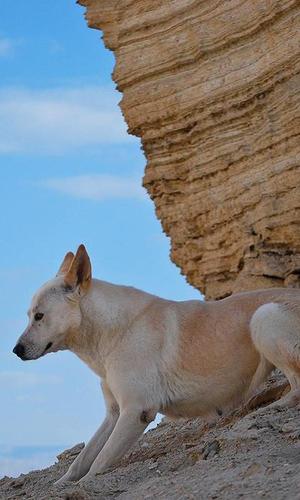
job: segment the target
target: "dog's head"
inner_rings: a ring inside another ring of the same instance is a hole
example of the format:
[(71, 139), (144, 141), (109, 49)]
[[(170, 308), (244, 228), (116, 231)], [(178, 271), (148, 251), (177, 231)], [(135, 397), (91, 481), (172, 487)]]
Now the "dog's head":
[(29, 311), (28, 310), (29, 321), (28, 325), (24, 332), (18, 340), (13, 352), (23, 360), (30, 360), (37, 359), (47, 353), (65, 349), (68, 347), (67, 342), (67, 338), (79, 329), (81, 321), (80, 300), (87, 293), (91, 283), (91, 265), (89, 257), (84, 246), (80, 245), (75, 255), (71, 252), (67, 253), (55, 278), (43, 285), (33, 297)]

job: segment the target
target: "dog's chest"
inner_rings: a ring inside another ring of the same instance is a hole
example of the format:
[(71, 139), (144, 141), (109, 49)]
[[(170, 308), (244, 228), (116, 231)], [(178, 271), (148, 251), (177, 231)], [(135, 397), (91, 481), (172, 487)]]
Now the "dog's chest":
[(77, 353), (78, 357), (85, 363), (86, 363), (93, 372), (101, 378), (105, 378), (105, 369), (103, 364), (99, 358), (99, 356), (93, 356), (88, 353)]

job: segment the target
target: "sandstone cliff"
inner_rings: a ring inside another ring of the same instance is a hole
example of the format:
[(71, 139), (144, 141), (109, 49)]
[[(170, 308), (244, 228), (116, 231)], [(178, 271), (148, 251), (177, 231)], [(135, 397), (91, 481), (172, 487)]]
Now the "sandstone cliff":
[(113, 77), (123, 95), (121, 107), (131, 133), (141, 138), (147, 161), (144, 184), (155, 204), (157, 214), (165, 231), (171, 238), (171, 258), (179, 266), (189, 282), (198, 288), (209, 298), (220, 298), (238, 290), (274, 286), (300, 286), (300, 171), (299, 167), (300, 49), (300, 1), (293, 0), (78, 0), (87, 8), (86, 15), (90, 27), (103, 30), (105, 45), (115, 52), (116, 62)]

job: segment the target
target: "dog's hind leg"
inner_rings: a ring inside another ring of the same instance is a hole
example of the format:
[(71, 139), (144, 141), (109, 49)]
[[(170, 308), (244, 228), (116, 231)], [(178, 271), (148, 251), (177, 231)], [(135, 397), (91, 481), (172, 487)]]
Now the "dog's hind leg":
[(254, 344), (262, 356), (272, 364), (281, 370), (286, 376), (291, 386), (291, 390), (289, 394), (280, 400), (280, 405), (297, 405), (300, 401), (300, 304), (296, 303), (269, 303), (262, 306), (255, 312), (251, 320), (251, 333)]
[(271, 363), (261, 354), (260, 362), (254, 375), (250, 385), (246, 394), (245, 400), (248, 402), (251, 399), (257, 395), (257, 390), (262, 383), (263, 383), (274, 368), (274, 365)]
[(67, 481), (77, 481), (88, 473), (92, 464), (109, 438), (115, 426), (119, 416), (119, 409), (118, 405), (109, 389), (105, 383), (101, 383), (102, 388), (106, 405), (107, 414), (104, 421), (97, 431), (74, 461), (65, 475), (54, 484), (61, 484)]
[(290, 386), (289, 381), (285, 380), (277, 385), (272, 386), (261, 391), (257, 391), (254, 395), (247, 400), (245, 405), (242, 407), (241, 411), (243, 415), (248, 413), (253, 410), (257, 409), (258, 407), (272, 403), (280, 398), (290, 391)]

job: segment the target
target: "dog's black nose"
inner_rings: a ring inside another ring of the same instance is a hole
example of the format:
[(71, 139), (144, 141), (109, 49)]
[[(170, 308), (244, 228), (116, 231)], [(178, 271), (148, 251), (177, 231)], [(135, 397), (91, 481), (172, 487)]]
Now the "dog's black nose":
[(14, 347), (13, 352), (14, 353), (19, 357), (22, 359), (23, 358), (25, 353), (25, 349), (23, 345), (20, 343), (19, 343)]

